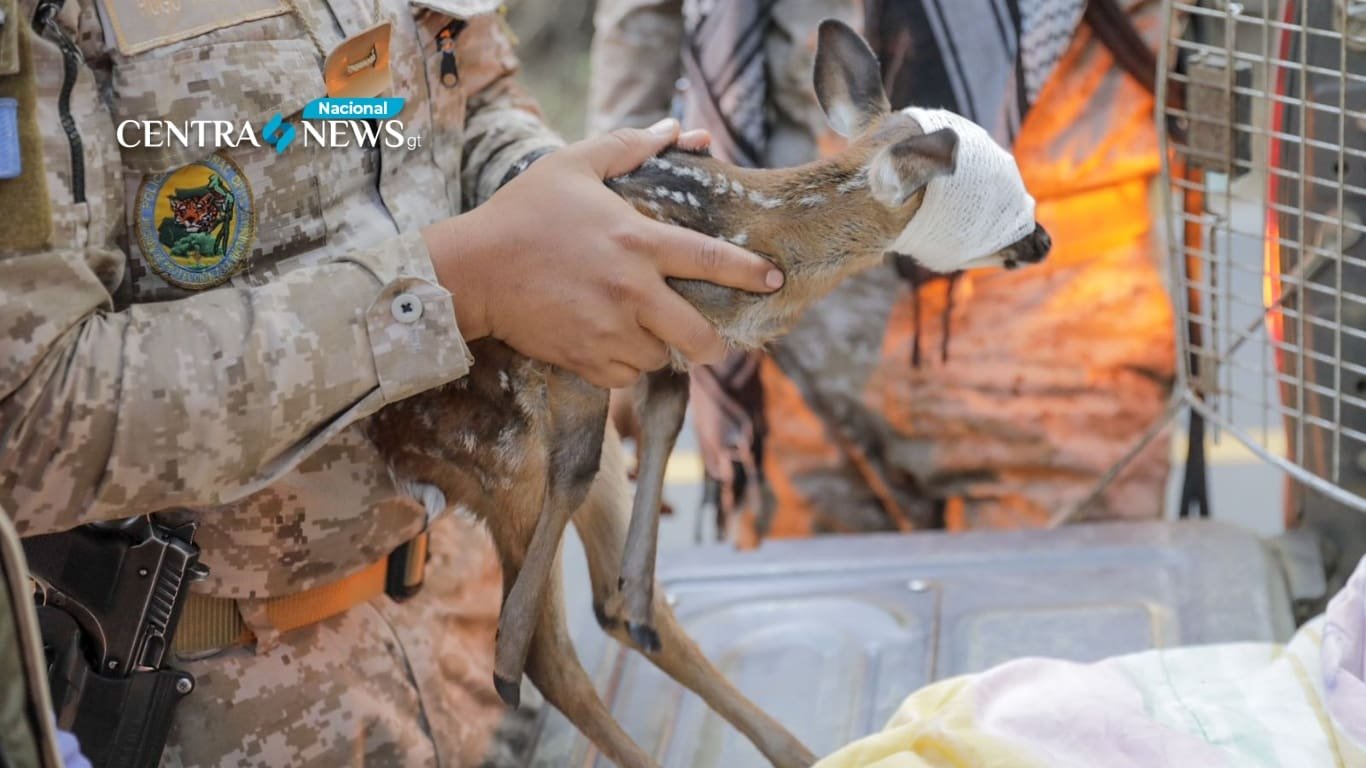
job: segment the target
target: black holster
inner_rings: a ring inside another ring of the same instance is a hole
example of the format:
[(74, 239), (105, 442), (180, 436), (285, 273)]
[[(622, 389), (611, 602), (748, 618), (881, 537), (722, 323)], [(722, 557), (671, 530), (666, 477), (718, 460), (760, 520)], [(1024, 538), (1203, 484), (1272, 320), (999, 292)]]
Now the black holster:
[(198, 562), (198, 548), (192, 543), (193, 524), (170, 529), (145, 517), (114, 524), (87, 525), (70, 531), (25, 539), (23, 545), (35, 586), (35, 598), (58, 726), (75, 734), (87, 759), (97, 768), (154, 768), (159, 764), (177, 703), (195, 688), (192, 675), (164, 666), (190, 583), (208, 573)]

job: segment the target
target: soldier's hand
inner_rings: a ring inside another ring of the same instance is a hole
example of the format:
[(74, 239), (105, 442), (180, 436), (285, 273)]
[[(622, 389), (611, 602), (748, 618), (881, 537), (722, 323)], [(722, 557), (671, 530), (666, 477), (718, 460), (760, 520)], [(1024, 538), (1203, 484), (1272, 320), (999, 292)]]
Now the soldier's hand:
[[(766, 260), (716, 238), (657, 222), (639, 213), (604, 185), (603, 180), (627, 173), (680, 138), (678, 122), (669, 119), (647, 130), (620, 130), (600, 138), (576, 143), (542, 158), (477, 209), (423, 231), (442, 285), (453, 293), (458, 322), (467, 341), (491, 334), (526, 355), (567, 369), (602, 387), (626, 387), (642, 373), (667, 363), (666, 343), (700, 364), (718, 361), (726, 351), (723, 340), (703, 317), (664, 282), (666, 277), (698, 279), (763, 294), (782, 286), (783, 275)], [(706, 136), (684, 135), (684, 144), (704, 145)]]

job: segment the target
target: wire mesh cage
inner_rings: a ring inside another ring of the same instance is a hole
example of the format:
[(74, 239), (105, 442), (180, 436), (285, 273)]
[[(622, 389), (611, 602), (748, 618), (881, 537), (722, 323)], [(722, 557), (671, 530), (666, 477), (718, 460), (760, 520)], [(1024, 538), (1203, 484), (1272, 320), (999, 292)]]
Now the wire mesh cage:
[(1356, 512), (1366, 511), (1366, 219), (1366, 3), (1346, 0), (1168, 1), (1158, 100), (1162, 107), (1167, 242), (1179, 316), (1181, 398), (1209, 423), (1211, 440), (1238, 439), (1263, 460), (1287, 472), (1287, 518), (1294, 523), (1324, 510), (1352, 510), (1356, 525), (1366, 523)]

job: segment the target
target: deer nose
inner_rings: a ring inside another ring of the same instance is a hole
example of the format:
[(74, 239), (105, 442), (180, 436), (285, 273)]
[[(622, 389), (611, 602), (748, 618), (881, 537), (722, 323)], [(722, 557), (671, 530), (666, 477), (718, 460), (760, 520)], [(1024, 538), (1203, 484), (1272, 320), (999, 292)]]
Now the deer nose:
[(1043, 260), (1051, 250), (1052, 242), (1051, 237), (1041, 224), (1036, 223), (1034, 231), (1020, 243), (1016, 257), (1020, 261), (1026, 263), (1037, 263)]

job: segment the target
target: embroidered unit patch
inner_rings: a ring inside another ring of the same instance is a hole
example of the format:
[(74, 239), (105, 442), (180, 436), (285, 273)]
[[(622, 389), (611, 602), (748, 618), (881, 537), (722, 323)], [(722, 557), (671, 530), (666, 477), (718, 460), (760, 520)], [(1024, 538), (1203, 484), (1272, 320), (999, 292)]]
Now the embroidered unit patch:
[(137, 235), (143, 256), (150, 268), (169, 282), (184, 288), (201, 290), (222, 284), (246, 265), (254, 242), (256, 225), (250, 187), (240, 169), (226, 157), (213, 155), (173, 171), (148, 177), (144, 180), (137, 197)]

